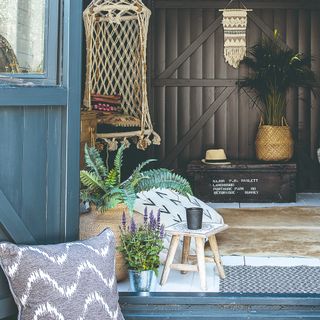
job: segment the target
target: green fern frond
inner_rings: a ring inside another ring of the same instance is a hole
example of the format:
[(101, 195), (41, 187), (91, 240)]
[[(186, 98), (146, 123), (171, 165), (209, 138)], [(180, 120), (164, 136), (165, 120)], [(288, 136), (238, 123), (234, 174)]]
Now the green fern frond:
[(101, 189), (102, 192), (103, 190), (104, 192), (105, 188), (102, 181), (99, 176), (96, 176), (93, 172), (89, 172), (85, 170), (81, 170), (80, 173), (80, 180), (82, 184), (86, 187), (91, 190)]
[(139, 182), (135, 188), (136, 192), (146, 191), (156, 187), (157, 188), (165, 188), (169, 189), (174, 190), (184, 195), (192, 194), (192, 190), (190, 184), (186, 179), (179, 175), (172, 172), (167, 169), (162, 168), (160, 169), (155, 169), (142, 172), (142, 176), (146, 178), (139, 181)]
[(125, 144), (122, 144), (118, 150), (115, 157), (113, 169), (116, 171), (117, 177), (117, 183), (120, 184), (121, 180), (121, 170), (123, 159), (123, 153), (125, 148), (126, 148)]
[(88, 147), (86, 143), (85, 148), (85, 161), (87, 166), (90, 170), (95, 172), (97, 176), (104, 177), (107, 175), (107, 169), (102, 159), (98, 150), (93, 147)]
[(134, 203), (136, 199), (136, 194), (134, 188), (130, 185), (129, 185), (125, 187), (127, 188), (114, 188), (110, 191), (109, 196), (109, 201), (112, 201), (120, 203), (124, 203), (128, 208), (130, 212), (133, 212), (134, 204)]
[(158, 161), (155, 159), (148, 159), (137, 166), (131, 175), (127, 180), (122, 183), (123, 186), (126, 187), (130, 185), (133, 187), (135, 187), (142, 179), (146, 179), (141, 172), (142, 169), (150, 163), (153, 162)]
[(138, 173), (140, 173), (142, 169), (150, 163), (153, 162), (158, 161), (155, 159), (149, 159), (139, 164), (135, 169), (132, 174), (132, 176), (133, 176)]
[(97, 206), (99, 206), (101, 202), (101, 194), (93, 193), (88, 193), (88, 191), (86, 190), (80, 190), (80, 199), (83, 201), (95, 204)]
[(117, 172), (114, 167), (113, 169), (110, 170), (106, 178), (104, 183), (109, 187), (109, 186), (112, 187), (116, 185), (117, 183)]
[(141, 180), (146, 179), (148, 179), (149, 178), (145, 176), (141, 173), (132, 176), (130, 178), (123, 182), (123, 184), (121, 185), (123, 188), (127, 188), (128, 186), (132, 186), (134, 188), (139, 184)]
[(132, 213), (134, 209), (134, 205), (136, 198), (137, 198), (136, 193), (132, 185), (131, 187), (125, 188), (127, 189), (122, 189), (123, 193), (123, 201), (127, 206), (129, 210), (130, 213)]
[(136, 194), (133, 188), (130, 187), (126, 189), (117, 188), (117, 187), (112, 189), (109, 193), (105, 194), (101, 197), (101, 202), (98, 207), (98, 205), (97, 204), (98, 209), (103, 210), (105, 210), (113, 208), (119, 204), (120, 204), (124, 203), (128, 208), (130, 212), (133, 212), (134, 207), (134, 203), (136, 199)]
[(122, 195), (121, 192), (116, 192), (116, 190), (114, 190), (110, 193), (108, 193), (103, 196), (101, 200), (102, 200), (102, 202), (99, 208), (101, 210), (107, 210), (115, 207), (119, 204), (123, 203)]

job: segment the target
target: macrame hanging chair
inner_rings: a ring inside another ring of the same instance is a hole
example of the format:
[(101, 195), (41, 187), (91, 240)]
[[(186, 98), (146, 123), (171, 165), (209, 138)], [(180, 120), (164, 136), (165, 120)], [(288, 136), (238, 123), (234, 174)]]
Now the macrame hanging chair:
[(6, 39), (5, 37), (0, 34), (0, 72), (9, 73), (19, 73), (20, 71), (20, 67), (16, 56), (10, 44)]
[(137, 148), (144, 150), (151, 144), (160, 144), (160, 137), (153, 129), (148, 104), (146, 74), (146, 53), (148, 26), (151, 11), (139, 0), (93, 0), (83, 13), (86, 36), (87, 59), (86, 68), (86, 84), (83, 104), (87, 109), (97, 111), (98, 122), (104, 131), (97, 134), (97, 138), (103, 139), (108, 145), (110, 150), (116, 150), (119, 142), (129, 145), (129, 140), (137, 143)]

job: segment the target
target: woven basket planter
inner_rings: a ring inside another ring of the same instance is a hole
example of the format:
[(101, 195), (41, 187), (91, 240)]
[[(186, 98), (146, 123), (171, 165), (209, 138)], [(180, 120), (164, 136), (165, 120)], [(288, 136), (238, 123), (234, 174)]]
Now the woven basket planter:
[(285, 124), (281, 126), (277, 126), (265, 125), (260, 124), (258, 130), (255, 143), (256, 145), (256, 156), (258, 160), (265, 161), (288, 161), (292, 158), (294, 149), (294, 143), (289, 125)]
[[(119, 227), (121, 224), (122, 215), (124, 210), (126, 212), (128, 222), (130, 219), (128, 208), (124, 205), (119, 205), (115, 208), (102, 212), (98, 210), (93, 209), (89, 214), (80, 214), (80, 239), (86, 239), (96, 235), (103, 231), (107, 227), (111, 229), (115, 236), (116, 242), (116, 246), (120, 246), (120, 232)], [(123, 255), (120, 252), (116, 251), (115, 264), (116, 276), (118, 281), (122, 281), (126, 279), (128, 275), (127, 269)], [(143, 221), (143, 216), (136, 212), (134, 215), (136, 221), (141, 222)]]

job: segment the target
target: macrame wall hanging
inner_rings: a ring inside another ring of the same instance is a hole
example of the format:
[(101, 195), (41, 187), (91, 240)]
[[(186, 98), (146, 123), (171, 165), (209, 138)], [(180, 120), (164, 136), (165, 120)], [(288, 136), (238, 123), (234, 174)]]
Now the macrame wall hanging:
[(247, 16), (247, 12), (252, 10), (247, 8), (239, 9), (227, 9), (228, 5), (234, 0), (231, 0), (225, 9), (221, 9), (223, 16), (222, 22), (224, 30), (224, 56), (227, 63), (233, 67), (238, 68), (241, 60), (245, 57), (246, 51), (246, 38)]
[(83, 105), (89, 110), (96, 111), (99, 125), (104, 132), (97, 132), (97, 138), (106, 142), (110, 150), (116, 150), (120, 142), (129, 145), (130, 141), (136, 143), (138, 149), (144, 150), (152, 144), (160, 144), (160, 137), (153, 129), (152, 123), (149, 111), (147, 94), (146, 53), (148, 28), (151, 11), (145, 6), (141, 0), (93, 0), (84, 11), (83, 15), (85, 27), (87, 56), (86, 63), (86, 81)]

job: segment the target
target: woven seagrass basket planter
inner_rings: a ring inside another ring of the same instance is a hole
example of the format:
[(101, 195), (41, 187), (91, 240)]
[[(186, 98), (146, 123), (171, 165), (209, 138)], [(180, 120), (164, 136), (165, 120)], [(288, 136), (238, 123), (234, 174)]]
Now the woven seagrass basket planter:
[(271, 162), (274, 161), (288, 161), (292, 158), (294, 149), (294, 143), (291, 131), (289, 126), (285, 124), (281, 126), (259, 125), (255, 143), (256, 145), (256, 156), (258, 160)]
[[(110, 228), (113, 232), (115, 236), (116, 242), (116, 246), (120, 246), (120, 232), (119, 227), (121, 224), (122, 215), (125, 210), (128, 222), (130, 220), (130, 216), (128, 212), (128, 208), (124, 205), (119, 205), (112, 209), (107, 210), (103, 212), (92, 208), (90, 213), (80, 215), (80, 239), (86, 239), (96, 235), (103, 231), (106, 228)], [(117, 281), (122, 281), (126, 279), (128, 275), (127, 269), (123, 255), (117, 250), (115, 258), (115, 269), (116, 273)], [(135, 220), (139, 223), (143, 221), (143, 216), (138, 213), (134, 213)]]

